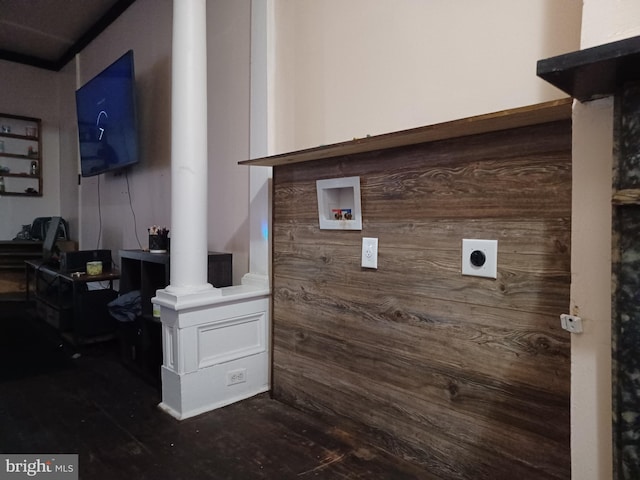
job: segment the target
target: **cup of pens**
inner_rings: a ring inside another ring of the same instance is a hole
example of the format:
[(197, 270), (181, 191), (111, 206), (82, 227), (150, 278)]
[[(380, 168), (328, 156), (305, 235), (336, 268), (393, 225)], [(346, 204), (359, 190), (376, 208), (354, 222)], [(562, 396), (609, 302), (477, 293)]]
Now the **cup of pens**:
[(148, 229), (149, 237), (149, 249), (150, 253), (166, 253), (168, 248), (168, 238), (169, 230), (165, 227), (159, 227), (154, 225)]

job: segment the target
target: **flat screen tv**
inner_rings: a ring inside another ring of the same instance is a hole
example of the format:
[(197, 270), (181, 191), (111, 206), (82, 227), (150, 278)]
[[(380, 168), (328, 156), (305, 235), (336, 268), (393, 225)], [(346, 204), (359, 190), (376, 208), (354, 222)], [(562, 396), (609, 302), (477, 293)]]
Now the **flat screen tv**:
[(124, 168), (139, 162), (138, 149), (138, 134), (136, 110), (135, 80), (133, 51), (130, 50), (76, 91), (76, 106), (78, 122), (79, 146), (81, 162), (81, 176), (87, 177)]

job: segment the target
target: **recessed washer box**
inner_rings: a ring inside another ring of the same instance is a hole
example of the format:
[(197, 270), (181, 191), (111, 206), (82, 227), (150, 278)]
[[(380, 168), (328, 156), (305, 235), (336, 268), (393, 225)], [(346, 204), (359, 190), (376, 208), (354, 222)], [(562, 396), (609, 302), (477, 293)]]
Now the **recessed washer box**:
[(316, 180), (319, 222), (320, 229), (353, 230), (362, 230), (361, 198), (360, 197), (360, 179), (358, 176), (341, 178)]

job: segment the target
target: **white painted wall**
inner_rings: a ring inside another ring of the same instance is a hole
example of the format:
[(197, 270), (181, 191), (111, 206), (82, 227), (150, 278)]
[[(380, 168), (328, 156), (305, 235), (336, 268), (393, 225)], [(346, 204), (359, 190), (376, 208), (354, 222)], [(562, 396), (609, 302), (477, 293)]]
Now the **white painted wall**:
[[(585, 331), (581, 336), (572, 336), (572, 477), (577, 480), (608, 480), (612, 478), (611, 395), (611, 217), (613, 100), (609, 98), (584, 104), (575, 103), (573, 117), (573, 188), (571, 308), (584, 319)], [(588, 48), (640, 34), (640, 3), (630, 0), (585, 0), (583, 8), (581, 48)]]
[(579, 47), (581, 0), (489, 0), (480, 2), (472, 0), (407, 0), (381, 1), (359, 0), (275, 0), (276, 66), (275, 149), (277, 153), (394, 131), (537, 103), (566, 96), (535, 76), (537, 60), (574, 50)]
[(22, 197), (0, 196), (0, 240), (11, 240), (20, 231), (23, 224), (30, 224), (35, 217), (60, 215), (60, 168), (58, 99), (59, 83), (57, 73), (0, 60), (0, 78), (2, 79), (0, 91), (0, 112), (3, 113), (42, 118), (42, 151), (43, 197)]

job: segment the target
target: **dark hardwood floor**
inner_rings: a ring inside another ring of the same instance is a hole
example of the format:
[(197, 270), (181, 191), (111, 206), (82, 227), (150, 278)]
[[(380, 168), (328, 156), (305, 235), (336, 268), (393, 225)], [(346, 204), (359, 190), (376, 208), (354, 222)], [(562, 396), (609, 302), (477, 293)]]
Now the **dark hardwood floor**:
[(156, 388), (144, 382), (120, 363), (116, 345), (107, 343), (76, 349), (65, 343), (46, 325), (25, 314), (23, 304), (8, 302), (0, 304), (0, 453), (79, 453), (80, 478), (89, 480), (138, 479), (160, 480), (239, 479), (422, 479), (437, 479), (412, 465), (363, 443), (346, 433), (263, 395), (190, 419), (179, 422), (159, 410), (160, 394)]

